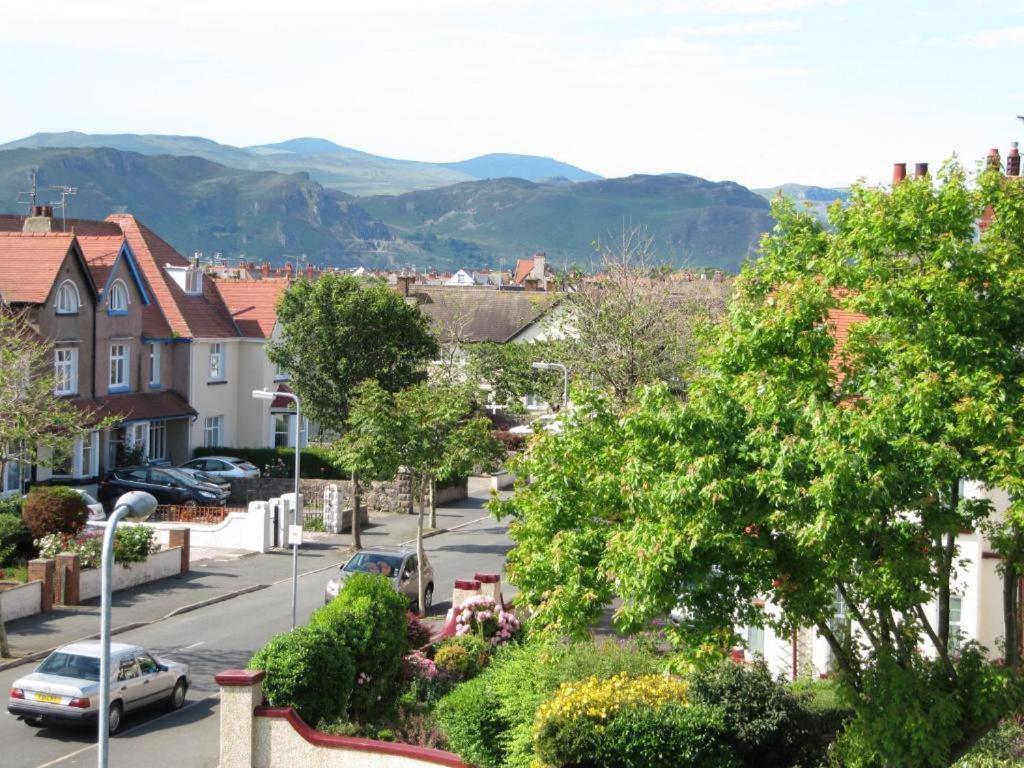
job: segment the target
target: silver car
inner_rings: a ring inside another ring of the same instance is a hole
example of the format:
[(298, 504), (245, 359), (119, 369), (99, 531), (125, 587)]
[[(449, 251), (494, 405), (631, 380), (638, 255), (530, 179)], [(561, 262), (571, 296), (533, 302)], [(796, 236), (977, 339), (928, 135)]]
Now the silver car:
[[(412, 605), (418, 605), (417, 557), (414, 549), (401, 547), (379, 547), (362, 550), (341, 566), (338, 575), (327, 583), (325, 591), (325, 603), (329, 602), (337, 596), (345, 581), (354, 573), (367, 573), (383, 575), (389, 578), (395, 590), (407, 597)], [(423, 613), (429, 612), (431, 606), (434, 589), (434, 571), (424, 553), (423, 566), (423, 575), (425, 586)]]
[(194, 459), (181, 465), (181, 469), (193, 469), (218, 478), (230, 479), (259, 478), (261, 474), (259, 468), (249, 462), (236, 457), (224, 456), (207, 456)]
[[(50, 722), (78, 723), (95, 722), (99, 714), (100, 676), (100, 641), (89, 641), (66, 645), (55, 650), (33, 673), (13, 681), (7, 711), (35, 727)], [(110, 733), (117, 732), (124, 713), (154, 705), (163, 705), (172, 710), (183, 707), (189, 683), (188, 665), (153, 657), (143, 647), (112, 642), (110, 661), (111, 677), (109, 727)]]

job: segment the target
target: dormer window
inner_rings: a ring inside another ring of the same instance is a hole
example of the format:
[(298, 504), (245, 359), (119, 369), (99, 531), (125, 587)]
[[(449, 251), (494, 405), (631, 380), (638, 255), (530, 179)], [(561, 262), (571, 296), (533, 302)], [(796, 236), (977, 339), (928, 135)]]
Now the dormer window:
[(108, 310), (111, 314), (120, 313), (127, 313), (128, 305), (128, 291), (126, 285), (122, 280), (119, 279), (114, 281), (109, 290), (109, 295)]
[(77, 314), (80, 306), (80, 299), (77, 287), (71, 280), (65, 280), (58, 288), (56, 298), (56, 310), (57, 314)]
[(192, 264), (186, 272), (186, 279), (185, 292), (191, 295), (201, 295), (203, 292), (203, 273), (199, 266)]

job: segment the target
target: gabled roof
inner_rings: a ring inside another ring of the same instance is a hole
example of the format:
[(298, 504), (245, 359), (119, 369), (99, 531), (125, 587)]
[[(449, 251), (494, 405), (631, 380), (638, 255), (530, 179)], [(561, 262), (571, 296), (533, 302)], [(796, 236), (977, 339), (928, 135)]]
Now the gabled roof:
[(0, 232), (0, 299), (9, 304), (44, 304), (52, 291), (61, 266), (71, 251), (79, 259), (91, 288), (95, 293), (95, 287), (89, 272), (81, 258), (81, 252), (75, 241), (75, 236), (69, 233), (24, 233), (20, 232)]
[(124, 260), (142, 298), (143, 305), (149, 305), (149, 293), (142, 278), (136, 261), (120, 229), (116, 235), (103, 235), (85, 236), (76, 234), (76, 238), (93, 278), (102, 296), (106, 293), (112, 278), (115, 267), (119, 259)]
[(119, 225), (150, 288), (161, 313), (143, 313), (143, 334), (149, 337), (166, 337), (173, 334), (188, 338), (222, 338), (237, 337), (239, 333), (213, 279), (203, 279), (203, 295), (189, 296), (163, 268), (167, 265), (188, 267), (189, 261), (164, 240), (130, 214), (113, 214), (106, 220)]
[(537, 321), (558, 301), (557, 295), (543, 292), (503, 291), (490, 288), (412, 285), (409, 298), (416, 301), (421, 311), (431, 319), (443, 343), (458, 340), (466, 342), (492, 341), (502, 343), (509, 341), (528, 326)]
[(216, 279), (217, 288), (230, 312), (235, 323), (242, 335), (251, 338), (270, 338), (277, 321), (276, 306), (278, 300), (288, 287), (290, 281), (286, 278), (266, 278), (259, 280)]
[(517, 262), (515, 272), (513, 279), (513, 284), (521, 284), (529, 276), (533, 269), (534, 265), (534, 258), (528, 259), (519, 259)]

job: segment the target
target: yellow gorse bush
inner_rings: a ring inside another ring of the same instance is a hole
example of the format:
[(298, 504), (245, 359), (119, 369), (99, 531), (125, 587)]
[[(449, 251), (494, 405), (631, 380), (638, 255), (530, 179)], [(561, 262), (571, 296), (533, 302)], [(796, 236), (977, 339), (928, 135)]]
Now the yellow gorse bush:
[(671, 703), (686, 703), (687, 685), (678, 678), (660, 675), (649, 675), (634, 677), (620, 674), (610, 678), (601, 679), (594, 677), (581, 681), (562, 684), (553, 698), (539, 708), (534, 726), (538, 731), (552, 718), (571, 720), (585, 718), (605, 722), (622, 707), (640, 705), (656, 708)]

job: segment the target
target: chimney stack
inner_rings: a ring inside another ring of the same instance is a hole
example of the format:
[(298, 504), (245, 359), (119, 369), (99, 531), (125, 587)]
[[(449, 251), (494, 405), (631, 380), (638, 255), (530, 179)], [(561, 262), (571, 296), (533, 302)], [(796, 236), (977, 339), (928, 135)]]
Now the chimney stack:
[(410, 296), (410, 290), (411, 286), (415, 281), (415, 276), (411, 275), (398, 275), (397, 280), (396, 287), (401, 296), (406, 297)]
[(1018, 148), (1018, 142), (1011, 142), (1011, 147), (1008, 153), (1006, 161), (1006, 172), (1007, 176), (1014, 177), (1020, 176), (1021, 166), (1020, 154)]
[(1001, 170), (1001, 161), (999, 152), (997, 148), (991, 148), (988, 154), (987, 161), (987, 170)]
[(53, 211), (51, 206), (47, 205), (37, 205), (32, 208), (31, 215), (25, 219), (22, 231), (28, 233), (47, 233), (53, 231)]
[(525, 292), (538, 292), (539, 279), (533, 277), (529, 277), (524, 280), (524, 288)]
[(894, 163), (892, 182), (895, 185), (901, 182), (906, 178), (907, 168), (907, 163)]
[(928, 175), (928, 163), (917, 163), (915, 166), (915, 178), (923, 178)]
[(265, 261), (262, 264), (260, 269), (262, 277), (266, 279), (270, 277), (271, 268), (269, 263)]
[(314, 276), (314, 267), (311, 265), (307, 265), (305, 270), (306, 274), (306, 278), (312, 280)]

